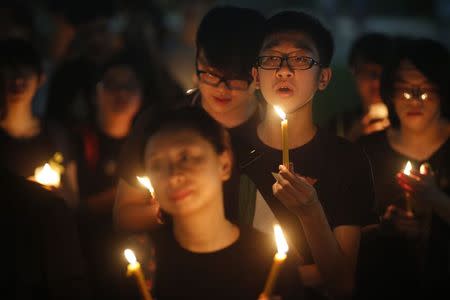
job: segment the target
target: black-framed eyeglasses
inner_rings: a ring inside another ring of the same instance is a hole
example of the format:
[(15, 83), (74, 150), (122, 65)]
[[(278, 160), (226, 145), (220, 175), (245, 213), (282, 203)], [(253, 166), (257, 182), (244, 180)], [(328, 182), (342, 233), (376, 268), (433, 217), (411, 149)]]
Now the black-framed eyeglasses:
[(396, 88), (395, 89), (395, 94), (397, 99), (399, 98), (406, 101), (411, 101), (415, 99), (419, 100), (420, 101), (426, 101), (431, 99), (435, 99), (437, 95), (437, 90), (433, 88), (410, 87), (398, 87)]
[(251, 80), (239, 79), (228, 79), (214, 74), (206, 71), (197, 69), (196, 71), (198, 76), (199, 80), (200, 81), (211, 86), (218, 87), (222, 81), (228, 89), (233, 90), (247, 90), (250, 84)]
[(315, 65), (322, 67), (322, 65), (317, 61), (310, 57), (304, 56), (290, 56), (284, 55), (286, 56), (261, 56), (257, 58), (257, 66), (265, 70), (275, 70), (280, 68), (285, 60), (288, 66), (292, 70), (307, 70), (311, 68)]

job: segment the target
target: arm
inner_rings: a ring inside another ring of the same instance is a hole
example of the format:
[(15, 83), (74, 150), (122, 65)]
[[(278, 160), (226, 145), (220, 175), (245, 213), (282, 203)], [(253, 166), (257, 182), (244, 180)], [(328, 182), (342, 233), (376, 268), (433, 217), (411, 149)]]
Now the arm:
[(325, 286), (331, 294), (338, 296), (346, 296), (351, 295), (354, 285), (354, 276), (358, 250), (359, 250), (360, 226), (338, 226), (333, 232), (329, 225), (321, 204), (318, 200), (315, 189), (303, 178), (290, 172), (284, 167), (280, 165), (280, 173), (281, 177), (273, 186), (274, 195), (299, 218), (303, 226), (305, 234), (316, 265), (309, 265), (300, 267), (300, 272), (305, 285), (314, 287)]
[(114, 213), (114, 219), (117, 227), (122, 230), (131, 231), (143, 231), (151, 229), (161, 224), (159, 217), (159, 204), (155, 199), (151, 199), (146, 190), (138, 188), (129, 184), (124, 179), (119, 179), (113, 213)]

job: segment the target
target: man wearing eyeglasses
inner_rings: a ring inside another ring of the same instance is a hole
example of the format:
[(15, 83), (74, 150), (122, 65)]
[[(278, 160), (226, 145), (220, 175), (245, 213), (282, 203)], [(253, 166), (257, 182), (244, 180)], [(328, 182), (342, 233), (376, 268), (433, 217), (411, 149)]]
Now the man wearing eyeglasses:
[[(277, 14), (266, 21), (263, 45), (252, 73), (257, 85), (268, 104), (264, 118), (257, 128), (257, 141), (250, 145), (242, 140), (238, 153), (243, 170), (257, 186), (259, 192), (256, 200), (253, 224), (265, 225), (278, 221), (286, 232), (293, 249), (292, 256), (296, 251), (304, 260), (299, 269), (304, 284), (308, 287), (309, 299), (346, 298), (351, 296), (355, 283), (355, 273), (360, 237), (360, 227), (377, 221), (371, 211), (373, 196), (373, 186), (368, 159), (360, 148), (317, 127), (313, 120), (313, 100), (316, 93), (325, 89), (330, 81), (332, 73), (330, 66), (333, 50), (333, 39), (330, 32), (313, 16), (300, 12), (286, 11)], [(287, 114), (288, 128), (288, 144), (291, 166), (282, 166), (282, 139), (279, 118), (273, 108), (276, 104)], [(251, 162), (245, 157), (259, 153)], [(278, 172), (275, 183), (271, 172)], [(265, 213), (263, 219), (259, 213)]]

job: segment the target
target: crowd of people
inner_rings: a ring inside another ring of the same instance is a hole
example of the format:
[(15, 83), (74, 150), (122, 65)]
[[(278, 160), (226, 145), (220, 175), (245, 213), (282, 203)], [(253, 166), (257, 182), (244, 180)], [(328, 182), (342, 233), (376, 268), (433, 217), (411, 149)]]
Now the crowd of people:
[[(314, 98), (333, 81), (333, 54), (336, 46), (331, 31), (312, 14), (288, 9), (267, 17), (251, 8), (223, 5), (209, 9), (196, 29), (193, 86), (187, 93), (159, 57), (161, 32), (150, 28), (149, 15), (128, 7), (128, 30), (113, 30), (109, 18), (88, 13), (76, 17), (67, 12), (60, 21), (73, 29), (70, 42), (62, 39), (50, 67), (45, 65), (40, 49), (29, 35), (3, 34), (0, 40), (0, 178), (3, 196), (4, 237), (13, 244), (9, 249), (4, 290), (18, 299), (141, 299), (141, 291), (133, 277), (128, 277), (122, 250), (133, 248), (142, 267), (147, 292), (156, 299), (418, 299), (450, 294), (450, 127), (449, 50), (438, 41), (423, 37), (394, 36), (378, 32), (365, 33), (355, 40), (348, 56), (348, 70), (352, 73), (360, 106), (336, 116), (320, 127), (313, 118)], [(270, 295), (264, 292), (276, 250), (272, 234), (272, 225), (280, 223), (290, 247)], [(53, 166), (61, 180), (56, 183), (41, 182), (36, 170)], [(285, 112), (287, 122), (282, 131), (276, 105)], [(143, 186), (138, 178), (147, 176), (153, 187)], [(43, 113), (36, 113), (35, 102), (44, 103)], [(281, 161), (287, 147), (290, 161)]]

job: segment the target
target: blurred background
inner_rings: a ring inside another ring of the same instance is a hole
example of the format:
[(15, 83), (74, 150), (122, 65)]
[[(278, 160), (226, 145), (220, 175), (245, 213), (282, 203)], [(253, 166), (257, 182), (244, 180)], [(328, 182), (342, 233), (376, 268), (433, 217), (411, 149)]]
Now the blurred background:
[[(320, 125), (337, 113), (348, 110), (357, 104), (351, 75), (348, 70), (347, 63), (348, 52), (352, 42), (360, 34), (371, 31), (427, 37), (439, 40), (449, 47), (450, 41), (450, 0), (286, 0), (232, 0), (224, 1), (202, 0), (80, 0), (76, 1), (46, 0), (13, 1), (3, 1), (0, 5), (0, 37), (10, 36), (21, 37), (32, 41), (39, 50), (44, 60), (44, 69), (49, 82), (57, 68), (76, 56), (84, 55), (93, 61), (100, 62), (125, 44), (144, 49), (149, 56), (143, 56), (143, 60), (150, 60), (151, 65), (164, 69), (185, 89), (192, 88), (193, 82), (195, 48), (194, 41), (198, 23), (208, 9), (217, 4), (229, 4), (254, 8), (269, 16), (283, 9), (299, 9), (312, 13), (320, 19), (332, 30), (335, 40), (336, 50), (333, 62), (334, 75), (330, 87), (315, 100), (315, 118)], [(46, 111), (49, 85), (45, 84), (40, 89), (34, 102), (34, 109), (37, 115), (45, 115)]]

